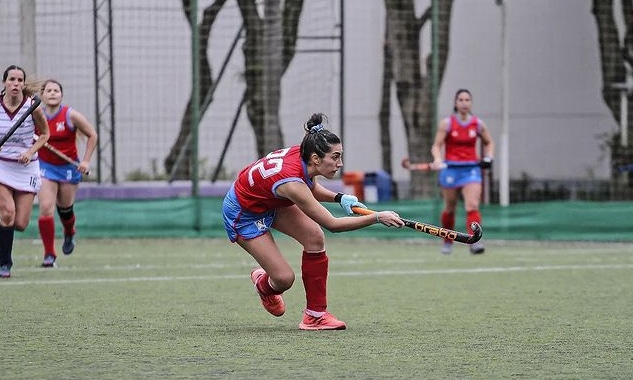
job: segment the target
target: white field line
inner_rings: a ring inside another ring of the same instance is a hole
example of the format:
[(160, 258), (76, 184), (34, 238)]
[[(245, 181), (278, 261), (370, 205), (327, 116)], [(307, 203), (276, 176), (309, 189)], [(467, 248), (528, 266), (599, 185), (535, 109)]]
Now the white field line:
[[(330, 272), (329, 276), (344, 277), (360, 276), (363, 277), (373, 276), (414, 275), (435, 275), (468, 274), (545, 271), (566, 270), (628, 270), (633, 269), (633, 264), (600, 264), (590, 265), (552, 265), (530, 266), (520, 267), (516, 266), (510, 267), (489, 267), (453, 269), (386, 271), (364, 271)], [(248, 278), (247, 274), (230, 274), (224, 275), (182, 276), (158, 276), (136, 277), (106, 278), (95, 278), (59, 280), (27, 280), (23, 281), (14, 279), (9, 279), (0, 281), (0, 286), (56, 285), (77, 284), (120, 283), (124, 282), (177, 281), (222, 280), (241, 279)]]

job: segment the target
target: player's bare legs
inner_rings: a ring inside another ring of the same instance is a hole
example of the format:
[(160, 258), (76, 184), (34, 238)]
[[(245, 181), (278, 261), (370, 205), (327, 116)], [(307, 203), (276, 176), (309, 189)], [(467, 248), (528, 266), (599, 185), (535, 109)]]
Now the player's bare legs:
[(58, 183), (44, 178), (43, 177), (40, 191), (38, 195), (39, 199), (39, 208), (38, 227), (44, 250), (44, 258), (42, 264), (43, 267), (53, 267), (57, 258), (55, 247), (55, 222), (54, 218), (55, 202), (56, 195), (58, 191)]
[[(452, 188), (446, 188), (442, 189), (442, 193), (444, 200), (444, 209), (441, 215), (441, 223), (442, 227), (453, 230), (455, 227), (455, 216), (458, 200), (458, 189)], [(442, 246), (441, 251), (444, 254), (448, 254), (452, 253), (453, 245), (453, 241), (449, 239), (445, 239)]]
[(237, 243), (244, 249), (257, 261), (261, 268), (257, 268), (251, 272), (251, 279), (265, 309), (273, 315), (280, 316), (284, 314), (285, 310), (285, 306), (281, 294), (292, 286), (295, 276), (294, 272), (278, 248), (270, 231), (254, 239), (246, 240), (238, 237)]
[(74, 237), (75, 235), (75, 220), (76, 220), (73, 207), (75, 199), (75, 195), (78, 188), (78, 184), (70, 183), (59, 183), (59, 190), (57, 194), (57, 209), (63, 226), (64, 236), (64, 241), (62, 246), (62, 250), (65, 255), (69, 255), (73, 252), (75, 245)]
[(282, 209), (278, 209), (273, 228), (293, 238), (303, 246), (301, 270), (306, 297), (306, 308), (299, 328), (305, 330), (341, 330), (346, 328), (345, 322), (339, 320), (327, 311), (327, 281), (329, 261), (325, 248), (325, 235), (320, 226), (301, 211), (297, 206), (293, 205)]
[[(481, 215), (479, 211), (480, 199), (481, 199), (482, 187), (481, 183), (470, 183), (463, 186), (462, 193), (464, 200), (466, 216), (466, 227), (469, 234), (473, 233), (471, 226), (472, 221), (481, 224)], [(471, 245), (470, 248), (471, 253), (476, 254), (484, 253), (485, 249), (481, 242), (478, 242)]]

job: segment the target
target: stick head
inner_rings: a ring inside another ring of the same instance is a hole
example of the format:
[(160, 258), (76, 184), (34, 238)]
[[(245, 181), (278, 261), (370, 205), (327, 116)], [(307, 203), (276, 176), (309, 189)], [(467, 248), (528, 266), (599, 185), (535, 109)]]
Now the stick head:
[(472, 244), (478, 242), (482, 237), (483, 233), (482, 228), (478, 223), (474, 222), (471, 223), (471, 228), (473, 231), (473, 233), (469, 239), (467, 243), (468, 244)]

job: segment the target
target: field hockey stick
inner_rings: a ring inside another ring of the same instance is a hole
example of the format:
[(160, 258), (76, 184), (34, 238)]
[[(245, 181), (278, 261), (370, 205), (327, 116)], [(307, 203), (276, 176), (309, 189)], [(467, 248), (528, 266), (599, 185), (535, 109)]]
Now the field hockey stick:
[[(401, 166), (405, 169), (412, 171), (425, 171), (434, 170), (431, 166), (431, 163), (426, 162), (422, 163), (410, 163), (410, 162), (409, 158), (405, 157), (406, 158), (403, 158), (401, 162)], [(442, 169), (446, 167), (446, 165), (440, 167), (435, 170), (438, 170)]]
[[(472, 244), (478, 242), (482, 237), (483, 232), (481, 227), (478, 223), (474, 222), (471, 223), (471, 227), (473, 231), (472, 235), (421, 222), (416, 221), (403, 218), (399, 218), (404, 222), (405, 226), (424, 233), (434, 236), (466, 244)], [(364, 215), (369, 215), (375, 213), (375, 211), (356, 206), (352, 207), (352, 211), (357, 214)]]
[(0, 149), (9, 139), (24, 122), (28, 116), (30, 116), (41, 103), (41, 100), (37, 95), (33, 96), (33, 101), (30, 107), (22, 115), (11, 128), (3, 137), (0, 141)]
[(406, 157), (401, 160), (401, 166), (405, 169), (412, 171), (420, 171), (439, 170), (447, 168), (456, 168), (474, 166), (479, 166), (485, 169), (486, 168), (482, 162), (470, 165), (452, 165), (444, 163), (436, 168), (432, 168), (432, 163), (428, 162), (416, 163), (410, 163), (409, 158)]
[[(80, 166), (79, 163), (51, 145), (47, 142), (42, 146), (47, 149), (56, 155), (60, 158), (68, 163), (73, 165), (77, 168), (81, 167)], [(36, 142), (39, 137), (35, 134), (34, 139)], [(89, 175), (89, 171), (84, 174)]]

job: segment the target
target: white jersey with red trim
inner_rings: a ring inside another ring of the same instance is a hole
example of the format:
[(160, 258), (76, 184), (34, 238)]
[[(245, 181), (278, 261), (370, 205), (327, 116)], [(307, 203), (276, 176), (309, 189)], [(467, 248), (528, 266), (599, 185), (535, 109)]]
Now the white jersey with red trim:
[[(13, 161), (17, 161), (20, 155), (32, 147), (34, 142), (35, 125), (31, 115), (29, 115), (22, 124), (4, 144), (0, 149), (0, 159)], [(0, 96), (0, 138), (3, 138), (20, 118), (29, 108), (34, 100), (30, 97), (24, 97), (23, 103), (13, 112), (9, 112)], [(32, 161), (37, 159), (37, 152), (32, 156)]]

